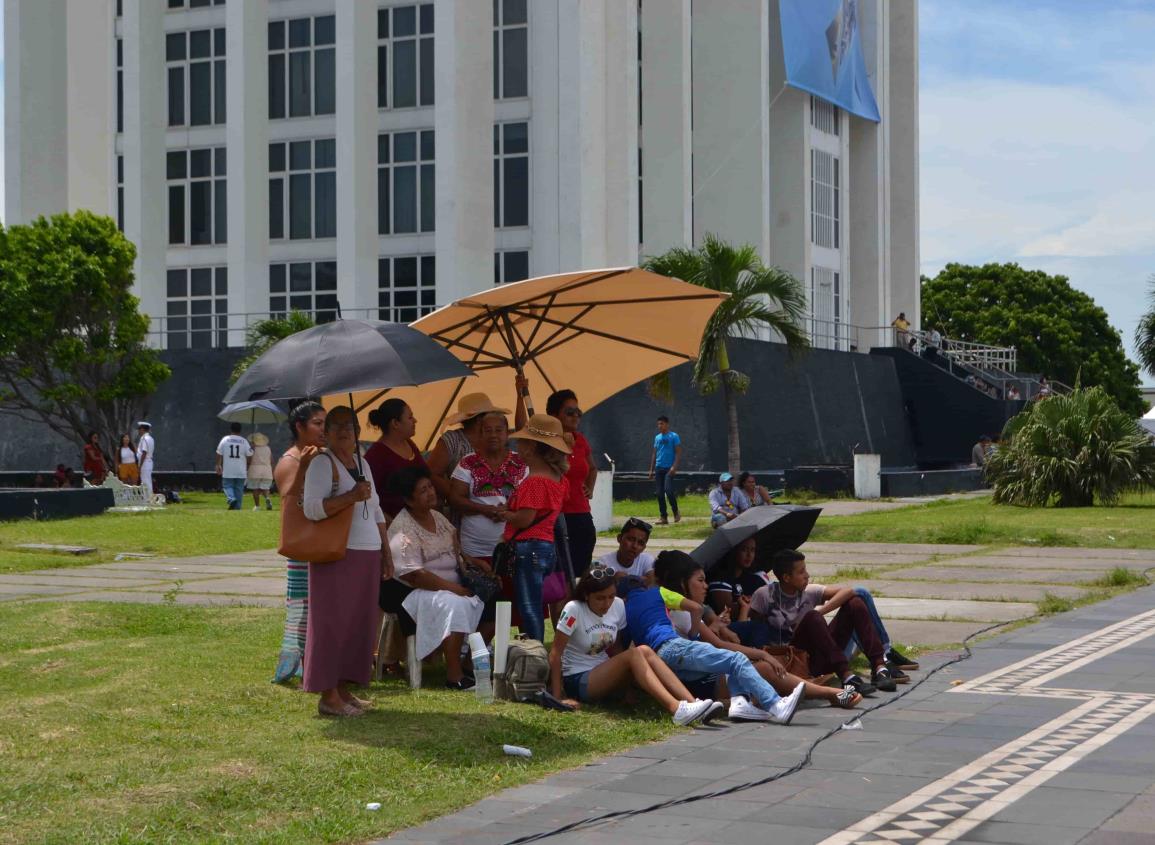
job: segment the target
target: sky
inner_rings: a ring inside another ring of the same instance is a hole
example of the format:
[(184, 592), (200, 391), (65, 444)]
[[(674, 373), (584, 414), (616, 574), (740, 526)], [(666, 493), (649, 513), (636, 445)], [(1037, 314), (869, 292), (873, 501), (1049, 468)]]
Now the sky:
[[(1133, 358), (1132, 334), (1146, 303), (1146, 280), (1155, 273), (1155, 49), (1155, 0), (920, 0), (920, 189), (922, 273), (933, 276), (948, 262), (976, 263), (1014, 261), (1031, 268), (1064, 275), (1105, 309)], [(0, 109), (3, 102), (3, 18), (0, 14)], [(3, 189), (3, 140), (0, 136), (0, 193)]]
[(1155, 50), (1155, 0), (920, 0), (921, 257), (923, 274), (934, 275), (948, 262), (1015, 261), (1023, 266), (1065, 276), (1106, 310), (1133, 359), (1133, 332), (1146, 303), (1147, 279), (1155, 273)]

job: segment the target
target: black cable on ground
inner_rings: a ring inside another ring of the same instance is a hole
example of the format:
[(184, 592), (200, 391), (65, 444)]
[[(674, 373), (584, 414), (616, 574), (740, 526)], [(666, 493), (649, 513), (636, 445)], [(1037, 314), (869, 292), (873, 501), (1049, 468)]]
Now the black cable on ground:
[(611, 811), (604, 814), (564, 825), (549, 831), (525, 836), (510, 841), (505, 845), (525, 845), (562, 834), (584, 829), (603, 822), (637, 816), (664, 809), (727, 796), (783, 779), (806, 768), (810, 763), (814, 752), (819, 745), (838, 733), (845, 727), (869, 714), (891, 705), (915, 691), (937, 673), (950, 666), (969, 659), (972, 655), (970, 641), (985, 633), (1008, 625), (1030, 621), (1039, 618), (1037, 614), (1017, 620), (996, 623), (974, 632), (962, 641), (963, 652), (930, 670), (917, 682), (904, 689), (901, 693), (889, 696), (873, 706), (856, 712), (853, 717), (842, 722), (814, 740), (797, 763), (783, 771), (761, 779), (708, 793), (667, 800), (634, 810)]

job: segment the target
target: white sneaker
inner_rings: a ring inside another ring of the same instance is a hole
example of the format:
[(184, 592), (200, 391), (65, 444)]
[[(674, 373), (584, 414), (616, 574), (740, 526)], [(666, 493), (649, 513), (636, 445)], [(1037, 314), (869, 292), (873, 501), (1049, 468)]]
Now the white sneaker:
[(258, 506), (254, 506), (252, 510), (255, 511), (259, 511), (260, 509), (260, 507)]
[(730, 721), (749, 722), (758, 722), (771, 721), (771, 713), (758, 707), (749, 701), (745, 696), (735, 695), (731, 700), (728, 714)]
[(804, 684), (800, 683), (789, 696), (778, 699), (770, 708), (771, 720), (782, 725), (789, 725), (804, 692)]
[(712, 699), (704, 699), (706, 700), (684, 701), (680, 702), (676, 711), (672, 718), (675, 724), (684, 726), (692, 724), (706, 715), (710, 710), (714, 703)]

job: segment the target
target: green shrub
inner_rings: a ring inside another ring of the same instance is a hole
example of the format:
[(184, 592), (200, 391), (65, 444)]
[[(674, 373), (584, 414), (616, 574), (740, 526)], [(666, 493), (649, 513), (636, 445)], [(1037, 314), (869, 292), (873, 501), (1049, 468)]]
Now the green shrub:
[(993, 486), (995, 503), (1032, 506), (1084, 507), (1096, 504), (1115, 505), (1123, 492), (1155, 487), (1155, 445), (1139, 428), (1137, 421), (1121, 410), (1101, 387), (1077, 388), (1069, 395), (1055, 395), (1033, 403), (1006, 424), (1003, 445), (990, 456), (985, 473)]

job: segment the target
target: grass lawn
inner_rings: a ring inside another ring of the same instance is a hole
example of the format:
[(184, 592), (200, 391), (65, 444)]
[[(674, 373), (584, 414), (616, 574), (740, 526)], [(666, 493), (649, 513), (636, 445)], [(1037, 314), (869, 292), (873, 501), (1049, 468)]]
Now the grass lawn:
[[(165, 556), (181, 556), (228, 553), (276, 547), (279, 536), (279, 501), (274, 503), (274, 511), (252, 511), (250, 497), (241, 511), (226, 512), (223, 493), (189, 493), (184, 504), (169, 505), (162, 511), (146, 513), (107, 513), (103, 515), (46, 521), (26, 520), (0, 523), (0, 573), (55, 567), (81, 566), (111, 561), (118, 552), (142, 552)], [(78, 556), (16, 550), (13, 546), (25, 543), (39, 543), (94, 546), (97, 553)]]
[[(482, 707), (471, 694), (443, 690), (440, 669), (426, 670), (426, 689), (411, 691), (400, 681), (385, 681), (370, 690), (379, 707), (361, 719), (336, 722), (316, 716), (316, 696), (269, 684), (281, 635), (283, 612), (252, 608), (195, 608), (118, 604), (38, 603), (0, 606), (0, 825), (0, 843), (161, 842), (325, 843), (366, 841), (460, 808), (484, 796), (605, 754), (667, 736), (678, 729), (652, 705), (562, 715), (511, 702)], [(535, 752), (531, 760), (503, 756), (501, 743), (522, 744)], [(364, 809), (370, 800), (383, 803), (379, 813)]]
[[(1001, 546), (1023, 545), (1113, 548), (1155, 548), (1155, 493), (1126, 495), (1117, 507), (1069, 508), (1023, 508), (993, 504), (989, 498), (946, 500), (850, 516), (821, 516), (810, 539), (816, 541), (974, 544)], [(661, 538), (705, 539), (712, 530), (704, 519), (685, 519), (681, 524), (656, 527), (652, 544), (660, 548)], [(615, 516), (652, 517), (657, 505), (653, 500), (615, 502)], [(699, 495), (679, 499), (683, 516), (695, 517), (708, 515), (707, 499)], [(794, 503), (803, 503), (796, 497), (785, 497)], [(603, 532), (603, 536), (614, 536), (614, 532)]]

